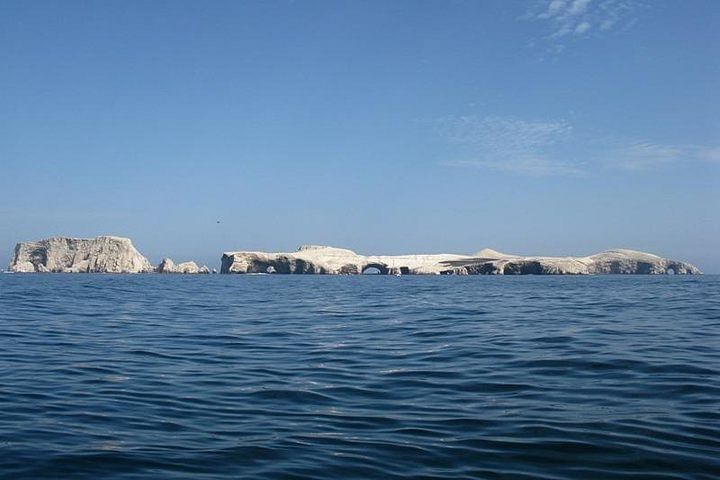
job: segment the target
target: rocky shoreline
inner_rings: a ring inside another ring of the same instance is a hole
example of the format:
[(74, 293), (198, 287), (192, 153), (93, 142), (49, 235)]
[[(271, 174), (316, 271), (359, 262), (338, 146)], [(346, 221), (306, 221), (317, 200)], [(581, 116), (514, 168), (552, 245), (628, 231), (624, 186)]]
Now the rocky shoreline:
[[(294, 252), (274, 253), (251, 251), (235, 251), (223, 253), (221, 260), (221, 273), (254, 274), (274, 273), (281, 274), (314, 274), (347, 275), (361, 274), (369, 269), (376, 269), (380, 274), (403, 275), (413, 274), (420, 275), (528, 275), (659, 274), (702, 274), (698, 268), (689, 263), (660, 257), (652, 254), (626, 249), (614, 249), (584, 257), (521, 256), (501, 253), (490, 249), (484, 249), (473, 255), (440, 254), (383, 256), (370, 256), (360, 255), (351, 250), (326, 246), (304, 245)], [(166, 258), (156, 267), (136, 249), (129, 238), (110, 236), (100, 236), (89, 239), (55, 237), (38, 241), (17, 243), (8, 271), (16, 273), (131, 273), (188, 274), (208, 274), (212, 271), (206, 265), (200, 266), (193, 261), (178, 263)]]

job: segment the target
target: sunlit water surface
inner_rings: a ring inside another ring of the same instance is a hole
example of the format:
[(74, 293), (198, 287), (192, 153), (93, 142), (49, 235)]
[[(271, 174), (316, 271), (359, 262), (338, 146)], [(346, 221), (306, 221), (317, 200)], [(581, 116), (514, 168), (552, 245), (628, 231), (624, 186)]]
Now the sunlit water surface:
[(81, 478), (256, 479), (589, 478), (720, 478), (720, 277), (639, 276), (575, 277), (422, 277), (58, 275), (0, 275), (0, 477), (10, 479)]

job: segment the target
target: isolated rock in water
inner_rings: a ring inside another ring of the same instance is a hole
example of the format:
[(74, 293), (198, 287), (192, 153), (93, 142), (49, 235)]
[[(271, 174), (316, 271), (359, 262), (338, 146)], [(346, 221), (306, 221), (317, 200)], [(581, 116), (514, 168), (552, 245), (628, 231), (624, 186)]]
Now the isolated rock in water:
[(194, 261), (190, 261), (176, 264), (169, 258), (165, 258), (157, 268), (157, 273), (176, 274), (188, 274), (209, 273), (209, 270), (207, 266), (199, 267)]
[(223, 254), (221, 273), (359, 274), (369, 268), (376, 268), (382, 274), (493, 274), (497, 275), (516, 274), (660, 274), (672, 272), (679, 274), (700, 274), (699, 269), (688, 263), (665, 259), (651, 254), (629, 250), (611, 250), (586, 257), (529, 257), (501, 253), (490, 249), (483, 249), (473, 256), (446, 254), (383, 256), (362, 256), (350, 250), (325, 246), (305, 245), (291, 253), (273, 253), (250, 251), (227, 252)]
[(34, 242), (23, 242), (17, 244), (8, 270), (12, 272), (23, 272), (110, 273), (131, 273), (152, 272), (153, 268), (149, 261), (134, 247), (130, 239), (126, 238), (110, 236), (100, 236), (92, 239), (84, 239), (61, 237), (55, 237)]
[(175, 271), (176, 266), (172, 259), (168, 258), (164, 258), (158, 266), (156, 270), (159, 273), (175, 273), (174, 269)]

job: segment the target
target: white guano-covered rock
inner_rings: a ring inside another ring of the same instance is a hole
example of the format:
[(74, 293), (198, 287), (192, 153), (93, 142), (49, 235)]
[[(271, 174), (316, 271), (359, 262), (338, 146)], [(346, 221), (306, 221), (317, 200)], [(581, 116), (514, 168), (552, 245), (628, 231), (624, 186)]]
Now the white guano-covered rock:
[(360, 255), (351, 250), (326, 246), (303, 245), (294, 253), (273, 253), (254, 251), (236, 251), (223, 253), (221, 273), (270, 273), (293, 274), (359, 274), (371, 267), (376, 268), (383, 274), (456, 274), (460, 275), (479, 274), (505, 275), (520, 274), (663, 274), (671, 271), (678, 274), (700, 274), (700, 270), (689, 263), (666, 259), (651, 254), (625, 249), (610, 250), (586, 257), (555, 257), (510, 255), (486, 248), (473, 255), (439, 254), (383, 256), (368, 256)]
[(462, 256), (449, 254), (431, 255), (371, 256), (359, 255), (351, 250), (326, 246), (303, 245), (296, 252), (288, 253), (242, 252), (228, 252), (223, 255), (221, 273), (272, 273), (315, 274), (358, 274), (371, 267), (376, 268), (383, 274), (439, 274), (448, 268), (442, 265), (444, 261), (459, 260)]
[(199, 267), (194, 261), (183, 262), (176, 265), (171, 258), (165, 258), (160, 264), (157, 269), (157, 273), (170, 274), (203, 274), (210, 273), (208, 266)]
[(87, 273), (135, 273), (152, 272), (153, 268), (149, 261), (134, 247), (130, 239), (121, 237), (109, 236), (100, 236), (95, 238), (87, 239), (60, 237), (55, 237), (38, 241), (17, 243), (8, 271), (23, 273), (44, 272)]

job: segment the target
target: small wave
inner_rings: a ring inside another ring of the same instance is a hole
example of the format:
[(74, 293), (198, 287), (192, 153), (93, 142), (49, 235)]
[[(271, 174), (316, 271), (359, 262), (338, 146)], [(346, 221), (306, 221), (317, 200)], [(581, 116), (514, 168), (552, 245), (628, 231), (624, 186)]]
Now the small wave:
[(645, 279), (628, 277), (548, 278), (437, 278), (408, 276), (401, 282), (362, 278), (266, 276), (263, 281), (234, 275), (174, 280), (156, 276), (24, 276), (0, 275), (0, 479), (102, 478), (124, 480), (144, 478), (191, 479), (373, 478), (396, 479), (546, 478), (694, 479), (718, 477), (720, 466), (720, 361), (717, 295), (720, 277)]

